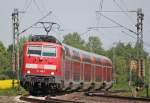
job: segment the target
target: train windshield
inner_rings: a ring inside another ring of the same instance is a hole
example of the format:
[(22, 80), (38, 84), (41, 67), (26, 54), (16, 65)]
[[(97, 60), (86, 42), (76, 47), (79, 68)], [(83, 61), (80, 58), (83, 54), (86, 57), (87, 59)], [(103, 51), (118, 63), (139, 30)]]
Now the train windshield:
[(56, 56), (56, 47), (48, 46), (40, 46), (34, 45), (30, 45), (28, 48), (28, 53), (29, 55), (42, 56)]
[(42, 46), (36, 46), (30, 45), (28, 48), (28, 54), (32, 55), (36, 55), (40, 56), (42, 51)]
[(43, 46), (42, 55), (43, 56), (56, 56), (56, 48), (55, 47), (47, 46)]

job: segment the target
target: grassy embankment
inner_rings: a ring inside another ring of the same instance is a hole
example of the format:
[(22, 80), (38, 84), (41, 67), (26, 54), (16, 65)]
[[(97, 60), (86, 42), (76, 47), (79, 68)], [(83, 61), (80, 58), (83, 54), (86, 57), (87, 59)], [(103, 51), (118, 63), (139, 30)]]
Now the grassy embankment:
[[(129, 96), (133, 96), (135, 91), (136, 87), (132, 86), (129, 87), (128, 83), (127, 82), (125, 83), (117, 83), (115, 84), (114, 82), (112, 90), (126, 90), (127, 92), (122, 95)], [(147, 96), (147, 92), (146, 88), (144, 88), (142, 89), (137, 92), (137, 96)], [(148, 90), (149, 95), (150, 97), (150, 87)]]

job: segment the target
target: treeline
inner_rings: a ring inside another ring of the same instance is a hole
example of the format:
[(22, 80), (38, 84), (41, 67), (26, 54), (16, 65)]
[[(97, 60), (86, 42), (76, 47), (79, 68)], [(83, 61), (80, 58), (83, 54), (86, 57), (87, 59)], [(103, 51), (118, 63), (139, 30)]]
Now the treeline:
[[(8, 46), (8, 47), (7, 49), (1, 41), (0, 42), (0, 80), (9, 79), (16, 78), (15, 74), (13, 74), (12, 65), (12, 54), (13, 48), (12, 44)], [(22, 57), (22, 46), (25, 40), (29, 39), (25, 37), (22, 37), (20, 40), (19, 44), (20, 56), (20, 65), (21, 67)]]
[[(116, 82), (121, 84), (124, 85), (124, 83), (127, 83), (129, 76), (129, 60), (134, 57), (136, 57), (137, 52), (136, 45), (134, 46), (130, 44), (132, 43), (125, 43), (127, 44), (120, 42), (116, 43), (113, 47), (106, 50), (103, 47), (103, 45), (100, 38), (95, 36), (90, 36), (86, 41), (82, 38), (81, 38), (79, 33), (75, 32), (73, 33), (69, 33), (69, 34), (64, 36), (63, 44), (64, 43), (65, 43), (72, 46), (86, 51), (93, 52), (97, 54), (103, 55), (115, 60), (115, 70), (116, 76), (115, 74), (116, 80)], [(12, 46), (11, 44), (7, 49), (1, 41), (0, 43), (0, 79), (5, 79), (12, 78), (12, 66), (11, 62)], [(148, 84), (150, 81), (149, 74), (150, 76), (150, 58), (146, 52), (144, 50), (143, 52), (145, 64), (145, 73), (146, 77), (145, 79)], [(22, 51), (22, 45), (23, 43), (27, 38), (24, 37), (20, 39), (20, 56), (21, 57)], [(20, 62), (21, 60), (21, 59), (20, 57)]]
[(11, 72), (12, 74), (11, 67), (11, 49), (8, 47), (7, 49), (1, 41), (0, 42), (0, 79), (8, 79), (12, 77)]

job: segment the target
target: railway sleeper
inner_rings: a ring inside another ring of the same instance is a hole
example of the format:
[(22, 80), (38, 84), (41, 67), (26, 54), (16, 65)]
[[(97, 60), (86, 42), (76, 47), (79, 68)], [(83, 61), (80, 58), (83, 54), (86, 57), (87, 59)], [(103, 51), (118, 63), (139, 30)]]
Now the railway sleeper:
[(93, 91), (95, 86), (95, 83), (92, 83), (84, 89), (82, 90), (85, 92), (89, 91)]
[(113, 87), (113, 83), (109, 83), (105, 86), (104, 90), (106, 91), (108, 91)]
[(99, 87), (98, 87), (93, 90), (97, 91), (100, 91), (106, 87), (107, 86), (106, 82), (102, 82)]
[(64, 92), (70, 91), (73, 87), (73, 83), (71, 82), (70, 81), (69, 85), (64, 88), (63, 89)]
[(72, 92), (76, 92), (81, 90), (83, 87), (84, 86), (79, 85), (71, 89)]

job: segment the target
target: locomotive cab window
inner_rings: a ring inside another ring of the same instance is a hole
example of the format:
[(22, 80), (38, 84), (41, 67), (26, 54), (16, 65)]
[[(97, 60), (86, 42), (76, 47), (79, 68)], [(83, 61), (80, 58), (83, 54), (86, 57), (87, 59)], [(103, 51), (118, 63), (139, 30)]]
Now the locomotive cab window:
[(56, 47), (47, 46), (33, 45), (29, 45), (28, 48), (27, 54), (29, 55), (38, 56), (56, 56)]
[(41, 54), (42, 48), (43, 47), (39, 46), (30, 45), (28, 48), (28, 54), (31, 55), (36, 55), (40, 56)]
[(43, 56), (56, 56), (56, 48), (55, 47), (47, 46), (43, 46), (42, 55)]

